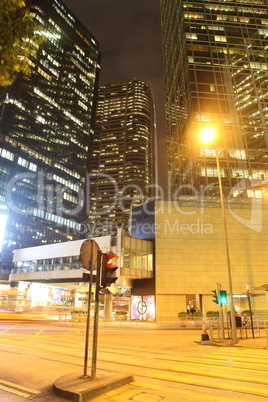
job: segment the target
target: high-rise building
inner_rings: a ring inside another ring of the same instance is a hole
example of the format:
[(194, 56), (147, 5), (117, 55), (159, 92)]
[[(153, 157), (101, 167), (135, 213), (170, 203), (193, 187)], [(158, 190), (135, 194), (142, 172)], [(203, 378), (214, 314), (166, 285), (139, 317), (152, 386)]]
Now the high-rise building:
[(94, 234), (115, 234), (118, 227), (122, 227), (124, 231), (128, 229), (128, 222), (131, 208), (149, 199), (155, 192), (155, 140), (154, 107), (151, 89), (147, 83), (134, 79), (109, 83), (100, 87), (98, 96), (94, 142), (94, 152), (92, 160), (92, 174), (90, 178), (90, 221), (92, 226), (90, 230)]
[[(161, 0), (164, 63), (165, 75), (166, 105), (169, 169), (171, 177), (173, 195), (179, 186), (183, 186), (185, 191), (192, 192), (192, 186), (199, 191), (202, 185), (207, 195), (218, 195), (215, 153), (218, 152), (223, 187), (226, 194), (232, 187), (234, 196), (245, 197), (261, 196), (263, 184), (268, 183), (268, 134), (267, 130), (268, 116), (268, 11), (266, 0), (220, 0), (216, 1), (206, 0)], [(203, 127), (211, 124), (218, 129), (218, 142), (206, 149), (198, 144), (197, 133)]]
[(36, 55), (28, 60), (31, 67), (31, 75), (20, 75), (12, 86), (0, 89), (0, 114), (1, 118), (0, 139), (0, 198), (3, 214), (9, 215), (3, 242), (2, 260), (8, 262), (12, 249), (62, 241), (79, 237), (82, 225), (85, 220), (84, 188), (86, 179), (86, 173), (89, 169), (92, 141), (99, 72), (99, 56), (98, 44), (92, 35), (60, 0), (27, 0), (27, 4), (38, 25), (38, 31), (43, 35), (44, 40), (37, 50)]

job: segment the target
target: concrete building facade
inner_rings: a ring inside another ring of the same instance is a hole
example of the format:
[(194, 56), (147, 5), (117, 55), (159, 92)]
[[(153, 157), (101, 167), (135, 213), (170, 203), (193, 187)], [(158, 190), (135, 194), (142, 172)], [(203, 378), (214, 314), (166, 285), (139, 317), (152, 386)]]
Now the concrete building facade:
[[(212, 290), (217, 288), (217, 282), (228, 292), (228, 277), (223, 224), (220, 205), (215, 203), (205, 204), (196, 201), (180, 203), (156, 201), (154, 230), (155, 234), (155, 275), (156, 319), (160, 321), (167, 321), (176, 322), (179, 312), (186, 311), (191, 307), (204, 313), (217, 310), (218, 306), (213, 303)], [(268, 282), (268, 269), (267, 264), (268, 252), (267, 248), (268, 236), (268, 228), (266, 224), (268, 217), (268, 205), (260, 203), (239, 203), (231, 202), (226, 204), (226, 215), (231, 266), (231, 274), (233, 286), (234, 304), (238, 313), (248, 309), (246, 294), (247, 287), (250, 286), (252, 296), (252, 307), (254, 312), (260, 314), (268, 312), (267, 296)]]

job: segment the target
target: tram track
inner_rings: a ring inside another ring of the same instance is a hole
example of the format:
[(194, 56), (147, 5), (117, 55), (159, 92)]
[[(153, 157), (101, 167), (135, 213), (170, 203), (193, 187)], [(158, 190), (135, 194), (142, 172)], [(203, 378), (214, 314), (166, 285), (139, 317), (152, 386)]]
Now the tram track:
[[(202, 358), (192, 355), (187, 354), (187, 359), (192, 358), (193, 362), (189, 362), (174, 356), (174, 352), (155, 350), (150, 351), (146, 347), (146, 354), (148, 358), (163, 361), (168, 361), (196, 365), (201, 365), (195, 360), (202, 360), (202, 366), (214, 367), (221, 367), (230, 368), (230, 365), (237, 364), (245, 366), (251, 366), (255, 361), (258, 367), (266, 367), (267, 370), (257, 368), (252, 371), (257, 372), (262, 372), (268, 374), (268, 366), (267, 359), (257, 359), (257, 355), (254, 360), (247, 356), (246, 359), (243, 355), (235, 354), (232, 359), (223, 356), (216, 358), (213, 354), (213, 356), (205, 354)], [(4, 343), (0, 343), (0, 347), (3, 346), (14, 347), (28, 349), (34, 351), (43, 351), (43, 345), (50, 347), (62, 347), (63, 343), (65, 348), (69, 347), (73, 349), (78, 349), (78, 352), (83, 352), (85, 347), (83, 343), (74, 345), (73, 341), (67, 341), (64, 339), (59, 340), (55, 339), (51, 342), (42, 340), (42, 343), (35, 339), (31, 339), (31, 344), (40, 344), (39, 348), (28, 347), (26, 346), (12, 345)], [(127, 356), (134, 355), (143, 357), (145, 349), (141, 348), (132, 348), (130, 347), (126, 348), (113, 346), (113, 348), (100, 345), (98, 345), (98, 353), (108, 353), (112, 355)], [(61, 352), (58, 351), (53, 353), (59, 354), (73, 358), (79, 357), (79, 355), (69, 354), (65, 352), (67, 351)], [(216, 365), (215, 363), (222, 363), (223, 361), (227, 365)], [(242, 371), (243, 368), (239, 367), (235, 367)], [(51, 353), (51, 351), (47, 349), (46, 353)], [(251, 369), (244, 368), (246, 371)], [(91, 345), (89, 345), (89, 349), (91, 349)]]
[[(160, 351), (146, 351), (145, 357), (145, 351), (135, 348), (127, 349), (118, 347), (117, 350), (112, 351), (109, 349), (100, 345), (98, 349), (99, 354), (104, 353), (119, 357), (122, 356), (128, 357), (135, 353), (135, 358), (139, 358), (143, 354), (143, 364), (132, 363), (127, 361), (121, 362), (113, 358), (109, 359), (98, 358), (98, 369), (109, 372), (114, 372), (114, 371), (131, 373), (141, 381), (160, 381), (166, 384), (168, 382), (172, 386), (183, 384), (188, 386), (208, 388), (222, 392), (228, 391), (238, 393), (242, 395), (249, 395), (261, 397), (268, 397), (268, 392), (264, 389), (259, 389), (250, 388), (249, 385), (253, 386), (260, 385), (258, 381), (248, 378), (246, 380), (231, 378), (223, 374), (220, 376), (215, 376), (211, 373), (199, 372), (177, 368), (175, 376), (171, 367), (152, 367), (152, 358), (154, 362), (164, 362), (172, 364), (176, 363), (179, 365), (190, 364), (184, 360), (168, 356), (170, 354)], [(66, 351), (44, 350), (43, 346), (56, 347), (60, 346), (57, 340), (56, 342), (41, 342), (39, 347), (32, 347), (17, 345), (12, 345), (5, 343), (0, 343), (0, 353), (8, 353), (37, 359), (58, 364), (65, 364), (72, 367), (81, 368), (82, 373), (82, 356), (83, 345), (76, 345), (76, 349), (77, 353), (66, 353)], [(221, 369), (229, 369), (228, 362), (219, 359), (219, 363), (225, 362), (217, 367)], [(211, 366), (208, 362), (200, 366), (212, 369), (215, 367), (215, 358)], [(259, 374), (267, 374), (266, 370), (253, 370), (253, 371)], [(64, 341), (64, 347), (67, 348), (70, 342)], [(188, 356), (188, 359), (195, 359), (195, 356)], [(268, 385), (265, 380), (262, 385)], [(18, 350), (5, 350), (8, 348)], [(81, 363), (77, 362), (79, 358)], [(72, 342), (72, 350), (74, 346)], [(139, 357), (136, 352), (139, 352)], [(46, 356), (41, 355), (46, 353)], [(237, 364), (240, 364), (238, 359)], [(148, 359), (147, 363), (144, 361)]]

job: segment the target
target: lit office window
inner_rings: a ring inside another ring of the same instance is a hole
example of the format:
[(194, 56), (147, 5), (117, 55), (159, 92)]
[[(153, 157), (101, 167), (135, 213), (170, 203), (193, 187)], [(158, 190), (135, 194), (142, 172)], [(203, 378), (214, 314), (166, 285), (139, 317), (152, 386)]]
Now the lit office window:
[(0, 154), (2, 157), (12, 161), (14, 160), (14, 154), (9, 151), (5, 149), (1, 149), (0, 147)]

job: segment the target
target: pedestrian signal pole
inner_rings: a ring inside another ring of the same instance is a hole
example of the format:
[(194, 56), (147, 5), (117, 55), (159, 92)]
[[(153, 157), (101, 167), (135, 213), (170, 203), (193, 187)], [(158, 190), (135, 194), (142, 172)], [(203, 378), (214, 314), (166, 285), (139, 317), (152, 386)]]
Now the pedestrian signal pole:
[(82, 378), (88, 378), (87, 372), (88, 352), (90, 321), (91, 296), (93, 280), (93, 272), (95, 268), (96, 262), (98, 262), (98, 257), (101, 252), (98, 245), (95, 241), (91, 239), (87, 239), (81, 244), (79, 259), (83, 267), (89, 271), (90, 275), (89, 279), (88, 302), (87, 318), (86, 329), (85, 346), (84, 365), (84, 369)]
[(219, 304), (218, 301), (218, 291), (219, 290), (216, 289), (212, 290), (213, 296), (213, 298), (215, 300), (212, 300), (214, 303)]
[(225, 339), (224, 326), (224, 321), (223, 310), (221, 300), (221, 292), (222, 292), (221, 288), (221, 284), (217, 283), (217, 292), (218, 296), (219, 310), (219, 322), (221, 335), (222, 339)]
[(91, 380), (95, 380), (96, 376), (96, 372), (97, 352), (98, 330), (99, 308), (99, 296), (100, 288), (101, 268), (101, 264), (103, 256), (102, 252), (98, 250), (97, 265), (96, 277), (95, 298), (95, 303), (94, 318), (93, 335), (92, 354), (91, 375)]

